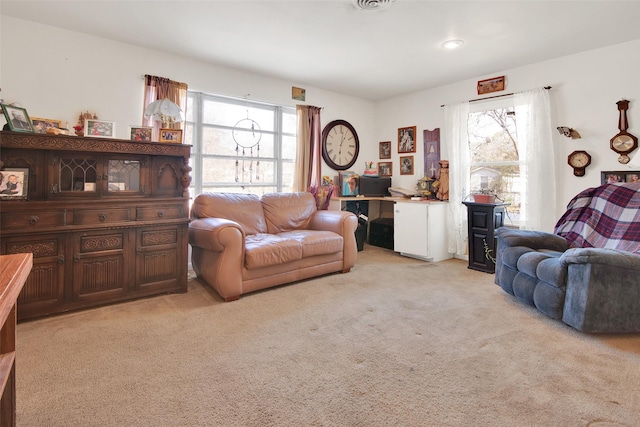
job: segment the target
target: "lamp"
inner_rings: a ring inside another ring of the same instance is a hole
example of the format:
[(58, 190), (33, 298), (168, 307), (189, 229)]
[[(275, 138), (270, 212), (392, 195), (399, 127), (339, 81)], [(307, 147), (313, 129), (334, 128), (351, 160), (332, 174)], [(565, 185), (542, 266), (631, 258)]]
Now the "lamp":
[(155, 101), (151, 103), (145, 108), (144, 116), (148, 118), (152, 116), (155, 121), (162, 122), (164, 128), (168, 128), (172, 124), (178, 122), (182, 122), (184, 118), (182, 109), (176, 104), (165, 97), (164, 99)]

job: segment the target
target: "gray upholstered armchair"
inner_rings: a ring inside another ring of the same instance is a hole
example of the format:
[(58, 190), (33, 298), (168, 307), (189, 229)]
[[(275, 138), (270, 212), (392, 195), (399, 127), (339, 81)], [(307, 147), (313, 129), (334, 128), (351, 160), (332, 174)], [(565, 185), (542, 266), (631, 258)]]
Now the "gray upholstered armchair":
[(640, 184), (606, 184), (600, 187), (587, 189), (579, 194), (569, 203), (567, 211), (557, 223), (554, 234), (550, 233), (502, 228), (496, 230), (497, 239), (496, 272), (495, 281), (502, 289), (554, 319), (558, 319), (583, 332), (640, 332), (640, 242)]

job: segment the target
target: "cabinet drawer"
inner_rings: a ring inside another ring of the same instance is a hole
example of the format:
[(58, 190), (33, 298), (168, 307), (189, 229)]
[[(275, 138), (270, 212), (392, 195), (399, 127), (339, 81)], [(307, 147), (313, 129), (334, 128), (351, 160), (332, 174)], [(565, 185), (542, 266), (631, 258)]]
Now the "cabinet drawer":
[(136, 219), (139, 221), (151, 220), (170, 219), (175, 219), (186, 218), (185, 213), (182, 205), (170, 205), (168, 206), (160, 206), (138, 207)]
[(131, 221), (130, 209), (126, 208), (107, 208), (103, 209), (79, 209), (74, 211), (74, 224), (79, 225), (83, 225), (100, 224)]
[(25, 231), (44, 228), (62, 226), (66, 225), (66, 210), (51, 210), (47, 211), (37, 210), (31, 210), (25, 209), (25, 212), (20, 213), (12, 212), (8, 212), (0, 213), (0, 229), (8, 231)]

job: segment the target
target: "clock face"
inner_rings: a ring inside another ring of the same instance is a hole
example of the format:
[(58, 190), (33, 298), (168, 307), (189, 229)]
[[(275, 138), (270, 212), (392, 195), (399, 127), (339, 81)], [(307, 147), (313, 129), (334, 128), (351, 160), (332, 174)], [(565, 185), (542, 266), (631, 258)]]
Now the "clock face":
[(359, 151), (359, 140), (355, 129), (347, 122), (343, 120), (337, 120), (330, 123), (324, 128), (322, 138), (322, 154), (325, 161), (330, 167), (336, 170), (345, 170), (353, 166), (357, 158)]
[(568, 164), (574, 168), (574, 176), (585, 176), (585, 168), (590, 165), (591, 161), (591, 157), (586, 151), (578, 150), (580, 151), (575, 151), (568, 156)]
[(625, 133), (615, 136), (611, 141), (611, 148), (615, 151), (621, 154), (625, 154), (630, 152), (634, 150), (637, 146), (637, 139), (629, 134)]

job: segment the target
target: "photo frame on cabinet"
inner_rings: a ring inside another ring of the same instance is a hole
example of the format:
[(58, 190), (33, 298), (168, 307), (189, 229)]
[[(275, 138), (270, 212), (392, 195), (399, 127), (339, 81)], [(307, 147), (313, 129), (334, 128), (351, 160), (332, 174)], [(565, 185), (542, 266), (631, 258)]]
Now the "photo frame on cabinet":
[(398, 128), (398, 153), (412, 153), (416, 152), (416, 126), (411, 127)]
[(0, 171), (0, 199), (27, 199), (28, 195), (29, 181), (29, 168), (5, 168)]
[(43, 118), (32, 117), (31, 120), (35, 133), (46, 134), (48, 129), (53, 128), (61, 129), (62, 125), (62, 121), (58, 120)]
[(414, 173), (414, 156), (401, 156), (400, 159), (400, 174), (403, 175), (413, 175)]
[(392, 176), (392, 162), (378, 162), (378, 174), (381, 178), (382, 177)]
[(624, 182), (628, 183), (633, 182), (640, 182), (640, 171), (601, 171), (601, 184), (610, 183), (615, 183)]
[(383, 142), (379, 142), (379, 158), (382, 159), (390, 159), (391, 157), (391, 141), (385, 141)]
[(130, 126), (130, 139), (134, 141), (145, 141), (149, 142), (152, 141), (153, 135), (153, 127), (139, 126)]
[(159, 131), (159, 142), (182, 143), (182, 129), (161, 128)]
[(115, 138), (115, 122), (93, 119), (85, 119), (84, 124), (84, 136), (87, 137), (110, 138)]
[(11, 105), (1, 104), (2, 110), (5, 116), (7, 123), (9, 127), (9, 130), (17, 132), (35, 132), (30, 118), (25, 108), (18, 107)]

